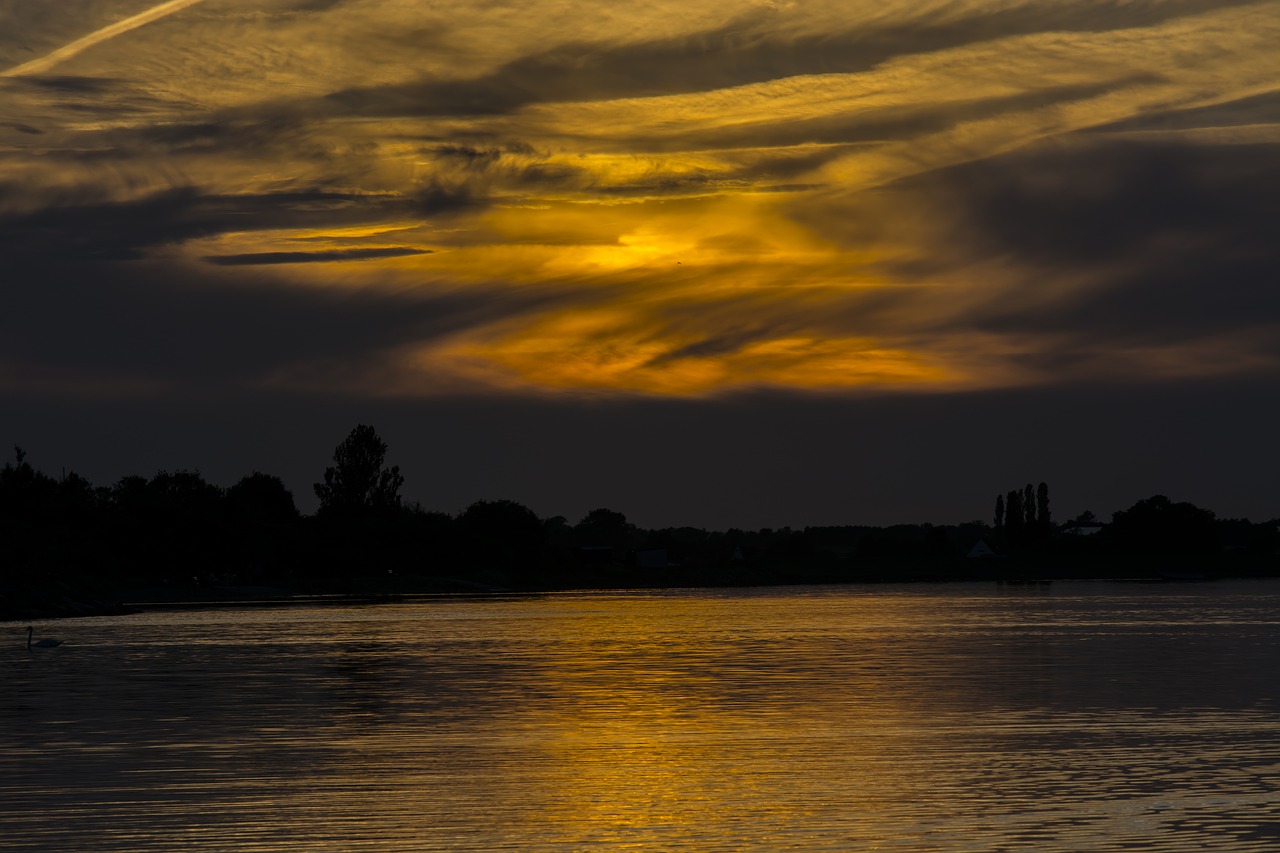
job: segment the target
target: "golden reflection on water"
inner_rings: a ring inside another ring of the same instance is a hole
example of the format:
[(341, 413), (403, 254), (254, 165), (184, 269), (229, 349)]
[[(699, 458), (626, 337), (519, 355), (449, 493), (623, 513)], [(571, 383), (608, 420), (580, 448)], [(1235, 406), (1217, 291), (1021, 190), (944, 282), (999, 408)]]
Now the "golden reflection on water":
[(8, 850), (780, 850), (1275, 850), (1280, 832), (1273, 810), (1280, 781), (1280, 708), (1274, 676), (1280, 641), (1280, 585), (1219, 585), (1189, 588), (1059, 585), (1048, 593), (1008, 594), (987, 586), (773, 590), (734, 593), (604, 594), (411, 603), (359, 608), (176, 612), (60, 623), (66, 646), (39, 656), (18, 645), (0, 655), (6, 691), (0, 701), (0, 837)]

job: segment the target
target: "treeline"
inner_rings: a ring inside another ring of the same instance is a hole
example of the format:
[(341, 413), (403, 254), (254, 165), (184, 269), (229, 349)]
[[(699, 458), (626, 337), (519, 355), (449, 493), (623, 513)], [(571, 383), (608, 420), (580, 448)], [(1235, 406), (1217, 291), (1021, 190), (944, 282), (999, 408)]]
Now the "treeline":
[[(304, 516), (281, 479), (255, 471), (226, 489), (207, 483), (197, 471), (162, 471), (151, 477), (129, 476), (110, 486), (97, 486), (73, 473), (56, 479), (33, 468), (21, 450), (0, 472), (0, 618), (31, 611), (33, 600), (67, 612), (78, 600), (109, 601), (121, 590), (184, 598), (203, 590), (257, 587), (300, 593), (392, 593), (600, 587), (695, 586), (984, 578), (1032, 573), (1114, 575), (1146, 560), (1153, 571), (1179, 559), (1231, 554), (1242, 574), (1279, 574), (1277, 521), (1218, 520), (1211, 511), (1156, 495), (1114, 515), (1099, 531), (1091, 513), (1060, 526), (1052, 523), (1048, 485), (1013, 490), (997, 497), (994, 524), (851, 526), (712, 531), (692, 527), (641, 530), (613, 509), (597, 508), (575, 523), (563, 517), (542, 518), (514, 500), (482, 500), (453, 515), (401, 500), (404, 477), (386, 462), (387, 446), (372, 427), (360, 425), (335, 450), (332, 464), (314, 486), (320, 509)], [(997, 559), (970, 559), (981, 541)]]
[(993, 526), (987, 541), (1001, 553), (1012, 556), (1043, 555), (1141, 557), (1206, 557), (1225, 552), (1262, 557), (1275, 555), (1280, 546), (1280, 519), (1255, 524), (1246, 519), (1218, 519), (1213, 511), (1185, 502), (1176, 502), (1158, 494), (1114, 513), (1110, 522), (1103, 525), (1090, 510), (1059, 526), (1052, 523), (1049, 486), (1043, 481), (1035, 488), (1031, 484), (996, 496)]
[(994, 525), (1004, 536), (1007, 543), (1019, 545), (1047, 538), (1053, 532), (1048, 485), (1042, 481), (1036, 489), (1029, 482), (1022, 491), (1012, 490), (1006, 495), (996, 495)]

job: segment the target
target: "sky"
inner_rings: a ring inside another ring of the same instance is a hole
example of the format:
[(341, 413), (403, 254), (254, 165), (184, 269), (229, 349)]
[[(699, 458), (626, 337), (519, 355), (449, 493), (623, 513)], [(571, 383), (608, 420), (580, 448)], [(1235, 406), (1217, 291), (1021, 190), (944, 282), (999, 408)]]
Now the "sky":
[(1156, 492), (1261, 522), (1280, 511), (1280, 0), (713, 0), (707, 3), (460, 0), (0, 0), (0, 443), (23, 445), (35, 467), (109, 483), (123, 475), (193, 467), (223, 486), (256, 469), (282, 476), (305, 511), (334, 447), (356, 423), (375, 425), (406, 478), (404, 497), (452, 513), (479, 499), (508, 498), (571, 521), (604, 505), (645, 526), (765, 527), (990, 519), (995, 494), (1046, 480), (1060, 520), (1088, 508), (1104, 517)]

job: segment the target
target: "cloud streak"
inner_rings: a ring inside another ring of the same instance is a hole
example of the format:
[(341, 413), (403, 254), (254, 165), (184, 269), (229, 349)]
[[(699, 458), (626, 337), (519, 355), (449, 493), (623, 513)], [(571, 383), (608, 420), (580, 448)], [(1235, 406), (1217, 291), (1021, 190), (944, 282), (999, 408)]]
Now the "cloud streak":
[(428, 254), (430, 250), (405, 247), (389, 247), (385, 248), (359, 248), (312, 251), (247, 253), (234, 255), (214, 255), (204, 257), (207, 262), (222, 266), (243, 266), (312, 263), (325, 263), (370, 260)]
[(0, 72), (0, 77), (9, 77), (44, 74), (58, 65), (90, 49), (145, 25), (177, 13), (203, 2), (205, 0), (169, 0), (138, 13), (79, 38), (43, 56)]

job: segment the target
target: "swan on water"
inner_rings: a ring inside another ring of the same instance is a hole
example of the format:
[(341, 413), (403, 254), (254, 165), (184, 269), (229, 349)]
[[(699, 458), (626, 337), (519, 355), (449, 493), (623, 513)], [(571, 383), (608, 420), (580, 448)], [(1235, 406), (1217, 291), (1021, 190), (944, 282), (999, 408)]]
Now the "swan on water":
[(28, 632), (27, 649), (42, 648), (51, 648), (56, 647), (62, 644), (62, 640), (47, 638), (43, 638), (33, 643), (32, 640), (33, 628), (29, 625), (27, 629)]

